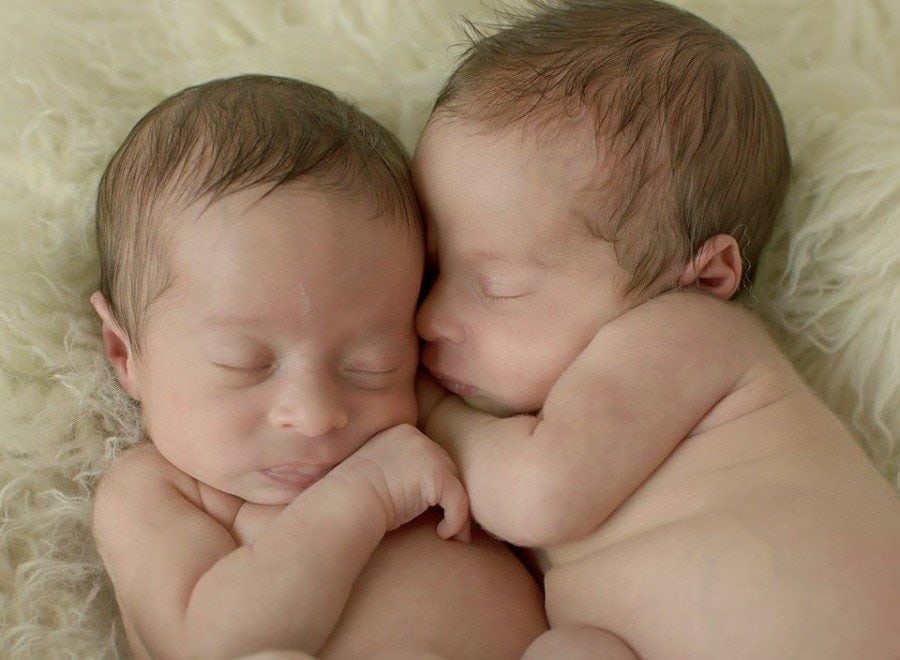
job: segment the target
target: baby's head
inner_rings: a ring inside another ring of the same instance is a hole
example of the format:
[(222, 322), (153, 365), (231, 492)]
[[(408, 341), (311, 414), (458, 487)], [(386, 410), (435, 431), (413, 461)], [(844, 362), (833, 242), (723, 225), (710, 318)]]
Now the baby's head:
[(417, 342), (413, 322), (422, 269), (422, 235), (405, 156), (398, 142), (377, 122), (322, 88), (291, 79), (253, 75), (215, 81), (189, 88), (163, 101), (140, 120), (111, 160), (100, 184), (96, 215), (102, 287), (91, 299), (102, 319), (105, 350), (123, 387), (139, 402), (148, 436), (167, 460), (200, 481), (255, 503), (284, 504), (385, 427), (416, 420), (413, 381), (417, 363)]
[(664, 291), (690, 285), (727, 300), (750, 281), (750, 273), (782, 203), (791, 167), (782, 119), (769, 87), (747, 53), (732, 39), (696, 16), (654, 0), (534, 0), (529, 15), (513, 16), (492, 36), (477, 34), (473, 44), (441, 92), (414, 158), (414, 175), (429, 227), (428, 249), (440, 272), (418, 316), (418, 330), (427, 343), (422, 362), (471, 403), (500, 413), (540, 409), (551, 386), (603, 325), (630, 308)]

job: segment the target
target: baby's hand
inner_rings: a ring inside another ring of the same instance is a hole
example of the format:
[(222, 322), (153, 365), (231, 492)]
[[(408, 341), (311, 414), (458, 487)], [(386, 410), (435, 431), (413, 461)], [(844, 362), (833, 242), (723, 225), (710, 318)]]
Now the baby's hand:
[(402, 424), (378, 433), (340, 465), (341, 470), (359, 471), (367, 477), (383, 504), (387, 519), (388, 531), (393, 530), (414, 519), (433, 506), (440, 506), (444, 511), (444, 517), (436, 529), (440, 538), (453, 538), (467, 542), (470, 540), (468, 497), (457, 475), (456, 467), (446, 452), (410, 424)]
[(418, 426), (423, 429), (432, 413), (441, 401), (451, 393), (440, 385), (426, 370), (420, 369), (416, 376), (415, 387), (418, 404)]

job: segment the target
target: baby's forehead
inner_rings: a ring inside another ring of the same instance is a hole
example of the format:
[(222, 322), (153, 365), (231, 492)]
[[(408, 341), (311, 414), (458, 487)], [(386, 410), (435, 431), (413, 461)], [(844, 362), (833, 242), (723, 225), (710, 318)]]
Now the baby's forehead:
[[(431, 189), (456, 186), (458, 195), (464, 198), (473, 192), (471, 184), (493, 187), (494, 197), (502, 196), (507, 188), (522, 180), (565, 201), (568, 205), (581, 207), (585, 193), (594, 195), (601, 184), (613, 181), (612, 173), (618, 172), (620, 177), (625, 177), (627, 172), (617, 170), (618, 160), (612, 138), (598, 132), (593, 120), (588, 117), (570, 118), (556, 122), (537, 121), (527, 118), (513, 124), (498, 126), (465, 118), (446, 119), (437, 116), (429, 122), (415, 155), (413, 165), (414, 179), (420, 196), (424, 194), (426, 204)], [(447, 169), (464, 176), (447, 177)]]
[(538, 233), (545, 242), (574, 233), (583, 238), (584, 223), (605, 173), (613, 170), (613, 164), (600, 156), (592, 127), (580, 123), (554, 128), (523, 125), (498, 128), (463, 119), (447, 121), (439, 118), (427, 127), (414, 158), (415, 183), (425, 211), (426, 226), (432, 243), (444, 236), (470, 240), (475, 250), (479, 249), (479, 231), (490, 231), (504, 219), (520, 221), (510, 227), (510, 241), (514, 244), (519, 230)]
[[(298, 227), (303, 227), (305, 220), (322, 215), (351, 216), (359, 223), (333, 222), (327, 229), (352, 233), (358, 228), (366, 227), (370, 230), (388, 232), (408, 229), (401, 218), (402, 213), (388, 205), (370, 184), (339, 185), (332, 182), (305, 178), (283, 182), (265, 182), (244, 186), (237, 186), (215, 193), (205, 193), (191, 197), (175, 192), (164, 205), (164, 221), (169, 223), (173, 233), (188, 232), (195, 228), (225, 231), (239, 227), (241, 222), (249, 218), (260, 219), (269, 216), (289, 216), (295, 219)], [(407, 232), (415, 236), (416, 232)]]
[(338, 195), (310, 195), (303, 192), (278, 189), (267, 196), (248, 190), (206, 205), (200, 201), (176, 220), (178, 226), (172, 234), (173, 299), (194, 304), (231, 307), (251, 303), (259, 306), (258, 313), (309, 297), (314, 309), (330, 309), (341, 300), (349, 304), (369, 304), (374, 309), (383, 289), (390, 289), (393, 296), (413, 296), (418, 287), (423, 257), (421, 238), (394, 220), (371, 216), (369, 206)]
[(423, 133), (423, 143), (434, 136), (449, 136), (453, 140), (475, 140), (484, 150), (507, 149), (517, 149), (524, 152), (531, 152), (536, 149), (553, 153), (578, 151), (585, 147), (590, 147), (597, 134), (597, 124), (594, 114), (585, 109), (577, 113), (565, 116), (533, 114), (512, 121), (484, 119), (475, 114), (455, 114), (439, 110), (430, 117)]

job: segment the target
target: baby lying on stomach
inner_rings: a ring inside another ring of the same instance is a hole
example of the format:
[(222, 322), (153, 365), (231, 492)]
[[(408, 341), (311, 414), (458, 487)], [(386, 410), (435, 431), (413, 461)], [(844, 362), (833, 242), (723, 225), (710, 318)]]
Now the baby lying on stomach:
[(756, 319), (730, 300), (745, 281), (744, 261), (755, 262), (784, 196), (790, 165), (781, 117), (767, 86), (749, 57), (734, 41), (696, 17), (660, 3), (638, 0), (631, 3), (552, 2), (475, 45), (442, 91), (414, 158), (414, 176), (428, 222), (428, 248), (436, 276), (416, 319), (426, 366), (446, 390), (423, 379), (420, 420), (427, 435), (447, 449), (460, 469), (475, 519), (493, 535), (535, 549), (545, 571), (546, 612), (552, 628), (530, 646), (527, 657), (760, 658), (900, 658), (900, 502), (831, 412), (804, 383)]

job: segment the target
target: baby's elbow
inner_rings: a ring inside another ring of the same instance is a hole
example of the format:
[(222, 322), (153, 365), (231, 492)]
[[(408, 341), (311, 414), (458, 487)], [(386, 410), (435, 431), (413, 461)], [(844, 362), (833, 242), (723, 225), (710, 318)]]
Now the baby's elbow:
[(596, 528), (597, 513), (588, 500), (570, 482), (549, 470), (547, 465), (535, 465), (524, 470), (515, 497), (507, 499), (506, 510), (487, 524), (483, 521), (479, 521), (490, 532), (515, 545), (532, 548), (554, 546), (584, 537)]
[[(214, 626), (205, 626), (198, 622), (194, 622), (185, 626), (181, 640), (177, 645), (177, 651), (167, 655), (151, 656), (189, 659), (237, 657), (251, 652), (253, 648), (241, 648), (230, 635), (224, 634)], [(167, 640), (171, 643), (174, 640)]]
[(549, 488), (532, 502), (533, 518), (525, 531), (530, 539), (529, 547), (551, 547), (577, 540), (586, 536), (597, 527), (595, 514), (571, 488)]

